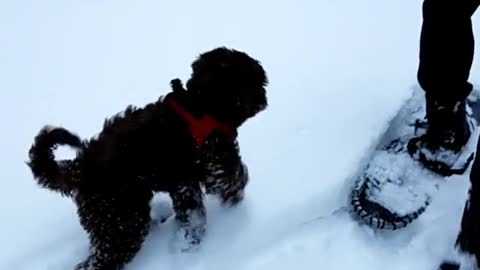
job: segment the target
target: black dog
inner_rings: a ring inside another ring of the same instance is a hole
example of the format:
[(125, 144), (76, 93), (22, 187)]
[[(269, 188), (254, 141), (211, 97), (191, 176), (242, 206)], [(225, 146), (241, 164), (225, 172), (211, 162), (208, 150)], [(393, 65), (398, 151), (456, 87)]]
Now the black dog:
[[(62, 128), (45, 128), (38, 134), (30, 151), (30, 159), (28, 163), (39, 185), (73, 198), (77, 206), (81, 224), (89, 234), (92, 254), (75, 268), (85, 270), (107, 270), (122, 269), (137, 253), (149, 230), (150, 220), (150, 202), (154, 192), (167, 192), (172, 199), (181, 237), (182, 250), (188, 250), (197, 246), (205, 233), (206, 216), (202, 188), (209, 194), (217, 195), (226, 205), (235, 205), (243, 199), (243, 191), (248, 181), (248, 172), (240, 157), (236, 136), (236, 129), (247, 120), (266, 108), (267, 104), (265, 88), (268, 82), (265, 72), (260, 63), (242, 52), (221, 47), (201, 55), (192, 65), (193, 72), (184, 89), (180, 80), (176, 79), (171, 82), (173, 91), (163, 98), (142, 108), (128, 107), (124, 112), (106, 120), (102, 131), (98, 136), (83, 142), (79, 137)], [(68, 145), (77, 149), (78, 153), (74, 160), (55, 161), (53, 151), (59, 145)]]

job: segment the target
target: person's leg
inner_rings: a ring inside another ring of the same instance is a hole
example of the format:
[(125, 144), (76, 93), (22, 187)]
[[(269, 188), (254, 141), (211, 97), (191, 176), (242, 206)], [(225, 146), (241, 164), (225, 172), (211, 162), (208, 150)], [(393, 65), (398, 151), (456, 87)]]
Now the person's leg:
[(423, 22), (420, 39), (420, 61), (418, 71), (418, 81), (429, 97), (433, 97), (438, 99), (459, 100), (465, 99), (473, 87), (468, 82), (469, 74), (473, 59), (474, 47), (474, 41), (471, 18), (479, 2), (478, 0), (461, 0), (457, 1), (447, 0), (425, 0), (423, 6)]
[[(460, 1), (426, 0), (424, 4), (424, 25), (422, 29), (420, 63), (418, 77), (421, 85), (427, 93), (427, 99), (430, 94), (440, 100), (444, 99), (461, 100), (466, 98), (472, 87), (467, 81), (472, 63), (474, 48), (474, 40), (472, 28), (471, 17), (480, 4), (480, 0)], [(466, 202), (462, 219), (460, 232), (456, 244), (461, 251), (474, 255), (480, 265), (480, 137), (470, 176), (471, 188), (469, 193), (470, 199)], [(459, 269), (458, 265), (445, 262), (440, 269)], [(438, 15), (432, 5), (433, 1), (442, 6)], [(449, 15), (448, 6), (445, 2), (455, 3), (459, 7), (452, 7)], [(445, 87), (441, 87), (443, 82), (435, 78), (444, 78)], [(454, 38), (445, 39), (447, 35)], [(445, 33), (440, 28), (446, 28)]]
[[(477, 154), (473, 163), (470, 178), (471, 185), (469, 193), (469, 198), (465, 205), (461, 223), (461, 228), (457, 238), (456, 245), (461, 253), (466, 253), (475, 256), (477, 263), (477, 265), (480, 269), (480, 137), (477, 146)], [(440, 270), (458, 270), (460, 267), (460, 263), (455, 261), (444, 261), (440, 267)]]
[[(478, 264), (480, 261), (480, 192), (480, 155), (477, 155), (473, 164), (470, 176), (471, 187), (469, 194), (469, 200), (466, 202), (462, 219), (460, 232), (457, 239), (457, 246), (459, 247), (460, 251), (475, 255)], [(480, 153), (480, 143), (477, 146), (477, 153)]]
[[(468, 81), (473, 60), (474, 42), (471, 17), (479, 5), (480, 0), (425, 0), (423, 6), (423, 23), (420, 41), (420, 60), (418, 72), (418, 82), (425, 91), (427, 114), (427, 124), (426, 134), (413, 139), (409, 144), (409, 151), (412, 156), (417, 159), (430, 169), (444, 175), (452, 175), (452, 169), (463, 147), (469, 139), (471, 132), (466, 113), (466, 99), (472, 89), (472, 85)], [(445, 159), (449, 155), (453, 157)]]

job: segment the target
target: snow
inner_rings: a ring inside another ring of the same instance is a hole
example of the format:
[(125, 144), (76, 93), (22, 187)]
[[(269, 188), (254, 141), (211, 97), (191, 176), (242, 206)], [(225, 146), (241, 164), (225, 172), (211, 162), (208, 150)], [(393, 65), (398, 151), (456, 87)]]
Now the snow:
[[(73, 202), (36, 185), (24, 161), (34, 136), (44, 124), (61, 125), (85, 137), (93, 136), (99, 131), (105, 117), (120, 112), (127, 104), (143, 105), (168, 92), (170, 79), (178, 77), (186, 81), (190, 72), (189, 64), (200, 53), (218, 46), (226, 46), (245, 51), (262, 62), (269, 75), (268, 97), (270, 105), (265, 112), (245, 124), (240, 131), (240, 147), (251, 176), (244, 203), (236, 209), (222, 209), (214, 199), (207, 202), (208, 223), (207, 236), (200, 251), (184, 254), (174, 252), (170, 244), (174, 235), (173, 224), (169, 221), (153, 228), (141, 251), (126, 269), (278, 269), (433, 269), (453, 246), (468, 188), (467, 176), (450, 177), (442, 187), (425, 214), (405, 230), (394, 232), (375, 232), (359, 224), (339, 209), (346, 205), (349, 188), (358, 169), (393, 116), (410, 94), (411, 86), (415, 84), (421, 16), (421, 1), (390, 0), (338, 1), (323, 0), (271, 1), (246, 0), (239, 2), (212, 0), (195, 1), (113, 0), (19, 0), (0, 2), (0, 94), (1, 106), (0, 163), (0, 269), (70, 269), (88, 254), (88, 239), (78, 222)], [(472, 81), (478, 82), (480, 67), (477, 62), (472, 70)], [(158, 197), (160, 205), (166, 197)]]
[[(416, 211), (430, 201), (430, 196), (436, 192), (435, 186), (443, 182), (442, 179), (436, 179), (434, 174), (429, 172), (418, 166), (410, 156), (406, 153), (397, 154), (384, 151), (378, 151), (370, 164), (375, 164), (374, 170), (370, 168), (365, 172), (369, 176), (376, 176), (380, 179), (387, 182), (377, 181), (381, 183), (375, 182), (375, 188), (371, 188), (368, 197), (371, 201), (379, 203), (389, 210), (402, 216), (407, 215)], [(394, 176), (402, 176), (401, 172), (407, 172), (405, 179), (399, 179)], [(389, 170), (394, 163), (395, 167)], [(398, 181), (388, 181), (393, 179)], [(423, 179), (423, 181), (418, 181), (418, 179)]]

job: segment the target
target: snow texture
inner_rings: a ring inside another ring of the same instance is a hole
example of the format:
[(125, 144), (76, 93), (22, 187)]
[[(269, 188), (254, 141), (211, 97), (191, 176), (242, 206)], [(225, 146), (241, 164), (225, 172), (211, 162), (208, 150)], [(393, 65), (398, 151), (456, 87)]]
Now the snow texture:
[[(391, 119), (410, 94), (411, 85), (415, 85), (421, 17), (421, 1), (405, 0), (330, 1), (326, 0), (268, 1), (246, 0), (238, 2), (214, 0), (193, 1), (115, 0), (18, 0), (0, 2), (0, 120), (2, 127), (0, 138), (0, 269), (31, 270), (69, 270), (88, 255), (88, 239), (80, 225), (72, 202), (37, 186), (24, 162), (33, 138), (44, 124), (61, 125), (84, 137), (92, 136), (99, 131), (105, 118), (122, 110), (129, 104), (141, 106), (168, 92), (170, 80), (177, 77), (188, 79), (191, 61), (201, 52), (223, 45), (246, 51), (263, 63), (271, 82), (268, 89), (269, 109), (239, 129), (241, 154), (249, 168), (250, 178), (242, 204), (235, 208), (222, 208), (217, 201), (209, 199), (206, 205), (208, 221), (206, 236), (200, 249), (190, 253), (173, 253), (168, 245), (176, 229), (172, 219), (153, 227), (146, 242), (127, 270), (168, 269), (176, 270), (343, 269), (373, 270), (378, 269), (418, 270), (433, 269), (452, 251), (469, 185), (467, 175), (447, 178), (424, 215), (404, 230), (392, 232), (376, 232), (358, 223), (340, 209), (348, 204), (348, 195), (354, 179)], [(479, 83), (480, 65), (474, 63), (472, 81)], [(171, 203), (163, 196), (159, 196), (154, 203)], [(476, 34), (480, 36), (476, 17)]]
[[(382, 151), (377, 153), (372, 161), (371, 166), (365, 173), (371, 179), (376, 179), (375, 186), (370, 188), (368, 194), (368, 199), (378, 203), (392, 212), (402, 216), (409, 214), (416, 211), (430, 201), (435, 191), (436, 186), (443, 182), (443, 179), (425, 170), (421, 167), (406, 153), (395, 154), (390, 152)], [(377, 180), (389, 180), (382, 182)]]

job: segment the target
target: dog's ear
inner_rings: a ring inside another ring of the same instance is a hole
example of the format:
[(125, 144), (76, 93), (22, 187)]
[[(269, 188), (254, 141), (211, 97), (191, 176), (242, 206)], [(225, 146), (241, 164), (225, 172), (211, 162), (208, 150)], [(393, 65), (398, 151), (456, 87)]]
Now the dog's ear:
[(182, 81), (180, 79), (176, 78), (176, 79), (171, 80), (170, 85), (171, 83), (171, 87), (173, 91), (174, 92), (184, 92), (186, 91), (183, 86)]

